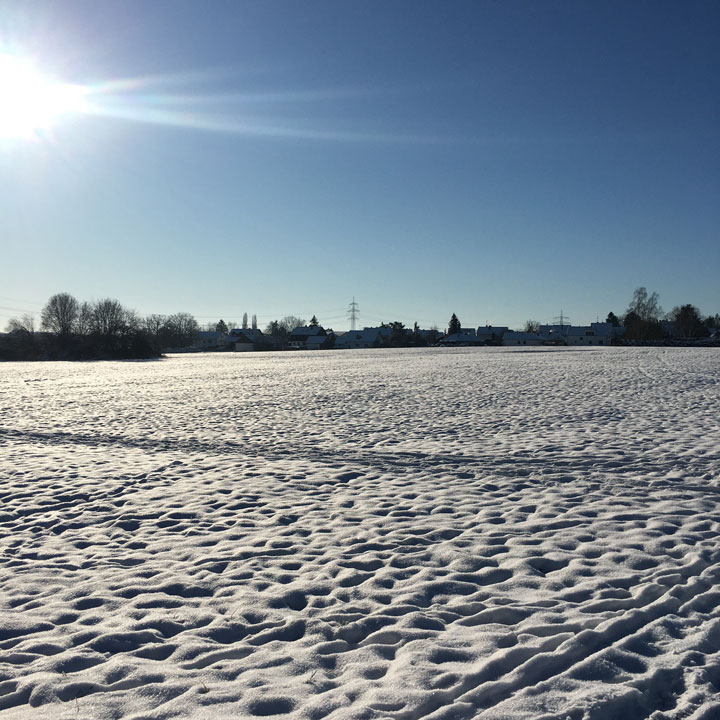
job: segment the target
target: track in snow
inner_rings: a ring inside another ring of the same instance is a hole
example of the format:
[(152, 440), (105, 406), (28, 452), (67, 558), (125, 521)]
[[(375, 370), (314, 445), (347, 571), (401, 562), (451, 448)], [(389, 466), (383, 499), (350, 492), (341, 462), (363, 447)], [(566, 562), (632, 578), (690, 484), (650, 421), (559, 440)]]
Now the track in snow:
[(135, 718), (283, 716), (289, 718), (643, 718), (711, 718), (720, 713), (720, 521), (719, 353), (714, 350), (619, 349), (542, 352), (471, 350), (184, 356), (157, 363), (9, 364), (0, 366), (0, 709), (2, 717)]

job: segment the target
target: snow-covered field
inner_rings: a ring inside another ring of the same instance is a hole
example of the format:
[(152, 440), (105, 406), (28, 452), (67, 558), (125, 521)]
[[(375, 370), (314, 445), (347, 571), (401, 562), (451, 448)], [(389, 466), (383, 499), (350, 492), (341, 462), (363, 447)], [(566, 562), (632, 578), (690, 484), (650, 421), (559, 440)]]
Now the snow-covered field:
[(0, 364), (0, 717), (31, 719), (249, 718), (275, 715), (294, 719), (541, 718), (602, 719), (720, 718), (720, 350), (679, 348), (516, 350), (476, 349), (176, 356), (160, 362)]

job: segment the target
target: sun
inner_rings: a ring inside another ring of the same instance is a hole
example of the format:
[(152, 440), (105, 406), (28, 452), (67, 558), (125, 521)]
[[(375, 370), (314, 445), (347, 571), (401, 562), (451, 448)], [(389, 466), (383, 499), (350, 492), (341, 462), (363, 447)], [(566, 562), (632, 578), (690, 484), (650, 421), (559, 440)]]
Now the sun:
[(57, 118), (68, 113), (83, 112), (84, 94), (82, 87), (53, 81), (43, 75), (28, 61), (13, 55), (0, 53), (0, 139), (31, 139), (50, 129)]

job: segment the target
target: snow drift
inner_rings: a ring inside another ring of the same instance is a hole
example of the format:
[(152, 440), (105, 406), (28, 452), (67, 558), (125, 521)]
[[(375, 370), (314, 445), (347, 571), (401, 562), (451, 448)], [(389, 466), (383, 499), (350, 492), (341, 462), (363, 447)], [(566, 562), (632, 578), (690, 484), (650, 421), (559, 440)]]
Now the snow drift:
[(720, 351), (709, 349), (508, 350), (478, 349), (181, 356), (157, 362), (0, 364), (0, 716), (11, 718), (212, 718), (274, 716), (301, 719), (624, 718), (712, 718), (720, 716)]

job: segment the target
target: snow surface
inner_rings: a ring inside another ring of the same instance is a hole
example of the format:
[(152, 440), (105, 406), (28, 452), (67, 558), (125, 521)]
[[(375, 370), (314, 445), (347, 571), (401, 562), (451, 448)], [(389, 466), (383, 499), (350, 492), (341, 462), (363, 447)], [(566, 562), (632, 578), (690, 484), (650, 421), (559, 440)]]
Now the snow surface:
[(713, 349), (470, 349), (190, 355), (154, 362), (1, 364), (0, 369), (0, 718), (53, 719), (249, 718), (266, 715), (308, 719), (619, 718), (719, 718), (720, 710), (720, 351)]

